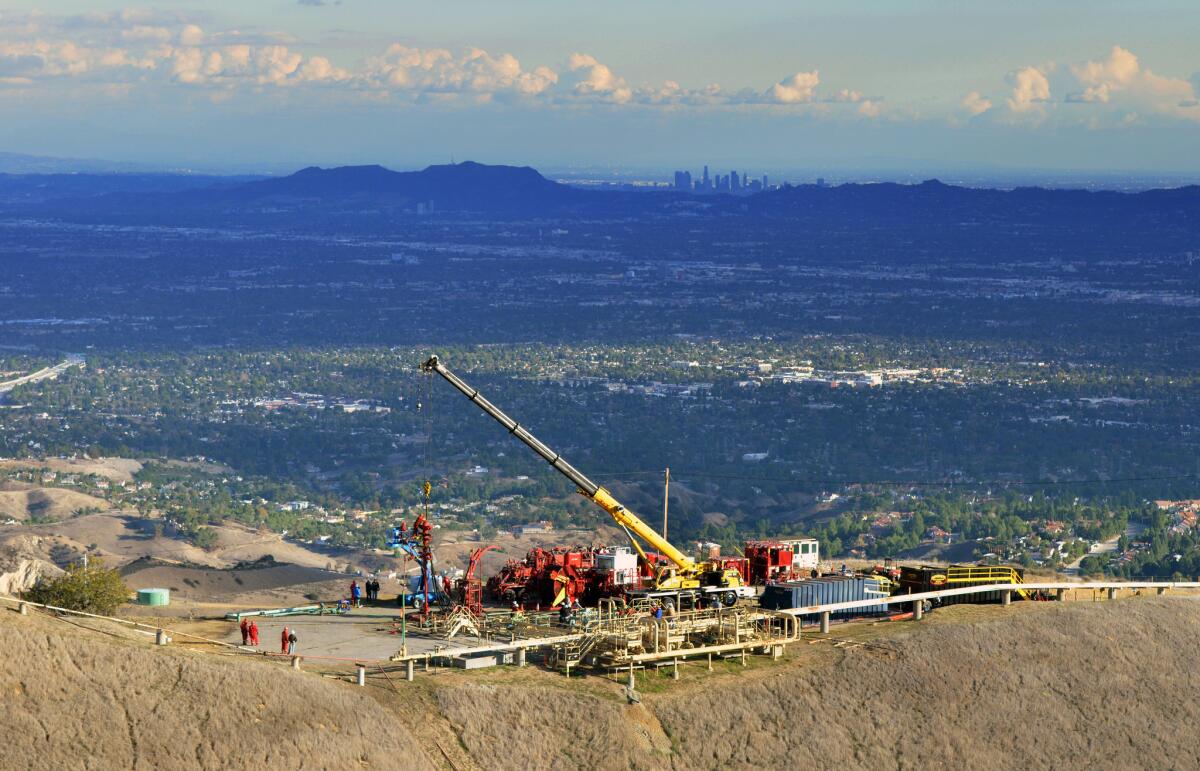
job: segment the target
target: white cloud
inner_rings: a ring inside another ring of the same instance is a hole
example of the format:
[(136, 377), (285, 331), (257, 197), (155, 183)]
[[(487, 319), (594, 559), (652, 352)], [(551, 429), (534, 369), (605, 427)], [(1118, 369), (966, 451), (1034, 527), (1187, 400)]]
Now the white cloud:
[(1041, 104), (1050, 101), (1050, 86), (1046, 73), (1037, 67), (1028, 66), (1009, 74), (1009, 81), (1012, 86), (1011, 96), (1007, 100), (1007, 104), (1010, 110), (1019, 113), (1028, 112), (1035, 109)]
[(204, 40), (203, 30), (198, 26), (194, 24), (188, 24), (179, 32), (179, 44), (185, 46), (197, 46), (202, 44)]
[(818, 70), (797, 72), (763, 90), (748, 88), (728, 90), (716, 83), (692, 89), (673, 79), (646, 85), (633, 85), (611, 67), (588, 53), (574, 52), (560, 67), (524, 66), (515, 56), (471, 47), (456, 51), (443, 48), (419, 48), (397, 43), (357, 63), (344, 65), (297, 45), (286, 33), (200, 28), (197, 18), (162, 11), (130, 11), (67, 16), (0, 14), (0, 84), (47, 90), (72, 80), (88, 84), (94, 94), (125, 94), (170, 88), (206, 89), (213, 99), (227, 100), (240, 91), (258, 92), (270, 88), (321, 88), (375, 101), (399, 99), (442, 103), (517, 100), (549, 106), (602, 105), (672, 109), (679, 108), (804, 110), (814, 115), (841, 114), (872, 118), (880, 115), (880, 100), (848, 87), (821, 95)]
[(121, 30), (120, 36), (123, 41), (139, 41), (166, 42), (172, 38), (172, 33), (170, 29), (163, 27), (140, 25), (136, 25), (127, 29)]
[[(1105, 56), (1061, 67), (1047, 66), (1027, 66), (1010, 73), (1007, 79), (1012, 90), (1005, 103), (1013, 115), (1033, 115), (1038, 120), (1053, 118), (1092, 128), (1118, 127), (1144, 124), (1151, 120), (1167, 118), (1200, 121), (1200, 100), (1197, 96), (1200, 79), (1194, 75), (1191, 79), (1159, 75), (1143, 65), (1135, 53), (1115, 44)], [(961, 108), (971, 118), (991, 109), (991, 100), (971, 91), (961, 102)], [(1077, 105), (1075, 110), (1065, 111), (1053, 109), (1062, 102)], [(1065, 95), (1054, 100), (1052, 93)]]
[(622, 104), (629, 102), (633, 97), (633, 92), (624, 79), (618, 76), (607, 66), (601, 63), (592, 56), (580, 53), (574, 53), (568, 58), (569, 85), (574, 95), (589, 99), (597, 99)]
[(348, 71), (333, 65), (326, 57), (315, 56), (309, 58), (300, 68), (298, 74), (300, 80), (307, 82), (340, 82), (349, 80), (351, 76)]
[(508, 53), (495, 56), (481, 49), (471, 48), (458, 55), (444, 49), (419, 49), (393, 43), (382, 56), (367, 60), (365, 71), (358, 77), (373, 87), (400, 92), (426, 92), (442, 94), (464, 93), (481, 94), (510, 93), (520, 95), (535, 95), (544, 92), (557, 81), (558, 75), (546, 67), (524, 70), (517, 59)]
[(982, 96), (976, 91), (972, 91), (965, 96), (960, 104), (961, 108), (966, 112), (969, 117), (974, 117), (982, 114), (991, 109), (993, 105), (990, 100)]
[(860, 116), (867, 118), (875, 118), (879, 117), (882, 111), (881, 105), (876, 101), (868, 99), (864, 99), (859, 102), (859, 106), (857, 111)]
[(1141, 68), (1136, 55), (1119, 46), (1113, 46), (1107, 59), (1087, 62), (1072, 66), (1071, 70), (1081, 83), (1094, 86), (1103, 85), (1112, 85), (1119, 88), (1129, 84), (1138, 76)]
[(1136, 110), (1185, 117), (1200, 118), (1195, 109), (1196, 89), (1193, 83), (1186, 79), (1161, 76), (1142, 66), (1136, 54), (1119, 46), (1113, 46), (1108, 55), (1102, 59), (1087, 61), (1070, 68), (1078, 89), (1068, 95), (1067, 101), (1083, 103), (1108, 104), (1137, 109), (1126, 114), (1138, 115)]
[(813, 101), (815, 90), (820, 81), (818, 71), (814, 70), (810, 72), (799, 72), (785, 79), (774, 85), (768, 90), (767, 95), (771, 101), (783, 104), (790, 104), (807, 103)]
[(871, 100), (866, 100), (862, 93), (858, 91), (847, 89), (840, 89), (825, 101), (838, 102), (858, 103)]

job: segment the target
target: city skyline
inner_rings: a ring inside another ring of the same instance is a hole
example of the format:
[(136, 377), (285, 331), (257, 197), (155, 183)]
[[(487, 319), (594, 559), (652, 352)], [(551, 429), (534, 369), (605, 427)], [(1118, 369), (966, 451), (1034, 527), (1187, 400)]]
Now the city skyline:
[(916, 173), (980, 169), (1200, 173), (1200, 63), (1186, 35), (1200, 20), (1200, 8), (1164, 0), (1144, 4), (1133, 14), (1121, 3), (1016, 4), (999, 14), (982, 2), (960, 7), (930, 0), (892, 11), (858, 3), (762, 3), (752, 16), (712, 2), (637, 4), (617, 2), (600, 9), (531, 1), (500, 9), (478, 2), (456, 3), (456, 9), (414, 8), (363, 0), (282, 2), (251, 7), (220, 1), (196, 9), (177, 4), (98, 11), (89, 3), (64, 0), (48, 4), (11, 0), (0, 7), (0, 151), (138, 162), (222, 171), (377, 162), (399, 168), (452, 157), (557, 168), (672, 169), (700, 156), (725, 166), (856, 171), (878, 168)]

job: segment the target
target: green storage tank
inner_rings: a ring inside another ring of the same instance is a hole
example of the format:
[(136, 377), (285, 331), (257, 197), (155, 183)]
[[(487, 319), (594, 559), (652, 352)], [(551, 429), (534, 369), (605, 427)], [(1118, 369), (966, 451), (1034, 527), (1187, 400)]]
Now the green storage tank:
[(154, 606), (165, 606), (169, 604), (169, 589), (163, 588), (147, 588), (137, 590), (137, 603), (141, 605)]

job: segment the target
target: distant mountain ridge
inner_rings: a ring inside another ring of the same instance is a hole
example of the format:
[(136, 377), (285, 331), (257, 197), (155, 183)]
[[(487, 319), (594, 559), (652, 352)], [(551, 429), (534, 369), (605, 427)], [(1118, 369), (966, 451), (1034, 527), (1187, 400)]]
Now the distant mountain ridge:
[(959, 228), (986, 223), (1020, 228), (1025, 225), (1088, 226), (1102, 229), (1171, 226), (1196, 230), (1200, 225), (1200, 186), (1126, 192), (1020, 187), (1009, 190), (952, 186), (934, 179), (917, 184), (882, 183), (874, 184), (852, 183), (833, 187), (789, 186), (747, 198), (748, 209), (756, 215), (799, 222), (857, 224), (866, 223), (887, 225)]
[(308, 167), (286, 177), (251, 182), (229, 190), (228, 197), (245, 201), (276, 198), (288, 198), (348, 202), (363, 199), (379, 202), (395, 203), (432, 204), (433, 209), (462, 210), (527, 210), (558, 207), (578, 201), (583, 192), (545, 178), (533, 168), (483, 164), (468, 161), (456, 164), (433, 165), (419, 171), (396, 172), (377, 165), (349, 166), (330, 168)]
[(998, 235), (1017, 234), (1024, 226), (1069, 226), (1108, 231), (1148, 228), (1200, 234), (1200, 186), (1129, 193), (1028, 187), (1009, 190), (960, 187), (929, 180), (916, 185), (896, 183), (786, 186), (747, 196), (720, 194), (698, 195), (679, 190), (639, 191), (577, 188), (550, 180), (529, 166), (488, 165), (469, 161), (455, 164), (433, 165), (417, 171), (394, 171), (378, 165), (305, 168), (287, 176), (270, 178), (191, 178), (149, 175), (0, 177), (0, 208), (26, 215), (90, 222), (223, 223), (250, 222), (263, 226), (286, 223), (308, 227), (340, 228), (353, 222), (357, 227), (415, 213), (470, 213), (502, 219), (557, 218), (614, 218), (722, 216), (750, 221), (785, 221), (797, 229), (874, 227), (961, 229), (988, 224)]
[(322, 204), (339, 208), (383, 206), (414, 208), (422, 202), (436, 211), (469, 211), (524, 215), (576, 213), (586, 215), (663, 213), (698, 205), (710, 210), (804, 219), (816, 215), (853, 221), (864, 217), (890, 219), (915, 216), (926, 221), (971, 219), (1067, 217), (1071, 219), (1127, 214), (1140, 215), (1152, 210), (1169, 213), (1179, 207), (1189, 211), (1200, 202), (1200, 186), (1132, 193), (1027, 187), (1009, 190), (959, 187), (932, 180), (913, 185), (896, 183), (788, 186), (748, 196), (694, 195), (684, 191), (633, 192), (616, 190), (584, 190), (549, 180), (533, 168), (485, 164), (469, 161), (456, 164), (433, 165), (419, 171), (396, 172), (379, 165), (305, 168), (289, 176), (253, 181), (218, 191), (195, 190), (185, 195), (197, 198), (212, 196), (243, 204), (258, 203)]

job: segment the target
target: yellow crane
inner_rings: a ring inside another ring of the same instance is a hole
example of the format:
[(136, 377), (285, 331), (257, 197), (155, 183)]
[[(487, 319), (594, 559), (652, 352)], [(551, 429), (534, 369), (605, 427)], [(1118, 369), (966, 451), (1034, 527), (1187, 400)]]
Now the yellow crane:
[(439, 375), (560, 473), (576, 485), (579, 493), (604, 509), (627, 534), (641, 557), (645, 560), (645, 553), (633, 535), (637, 536), (672, 563), (659, 567), (655, 574), (655, 590), (662, 592), (689, 592), (715, 594), (727, 605), (733, 605), (739, 596), (753, 595), (753, 589), (744, 586), (737, 570), (724, 568), (717, 562), (697, 562), (682, 552), (655, 531), (652, 527), (623, 505), (605, 488), (596, 484), (567, 461), (442, 364), (437, 356), (432, 356), (419, 367), (423, 373)]

